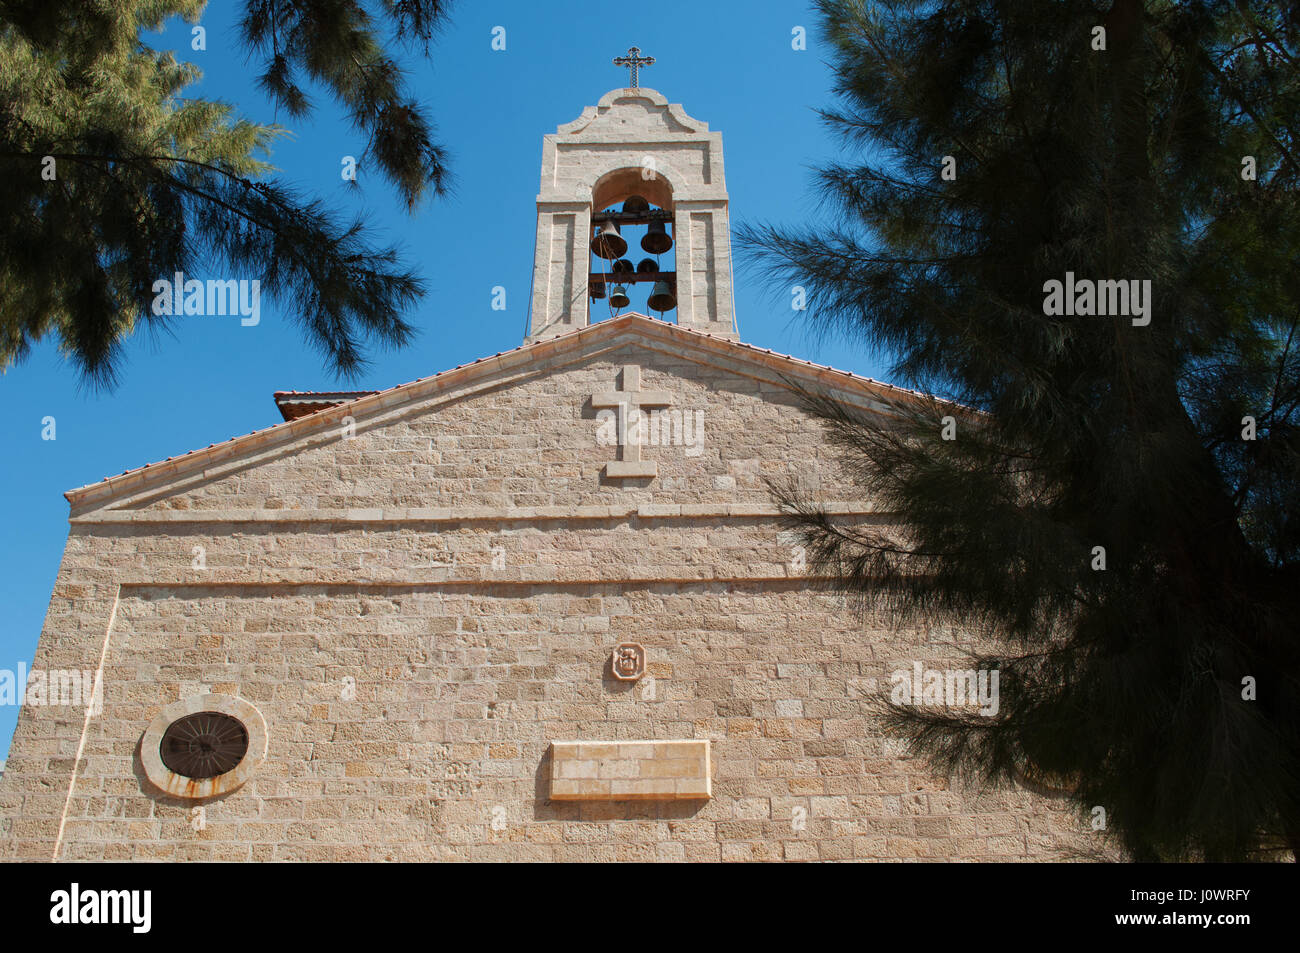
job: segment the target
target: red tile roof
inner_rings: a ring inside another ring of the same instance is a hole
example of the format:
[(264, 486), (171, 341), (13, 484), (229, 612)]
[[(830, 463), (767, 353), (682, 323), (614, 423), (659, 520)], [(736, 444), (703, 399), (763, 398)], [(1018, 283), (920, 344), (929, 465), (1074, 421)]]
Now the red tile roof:
[(294, 420), (323, 409), (378, 392), (373, 390), (353, 391), (277, 391), (272, 395), (277, 407), (285, 421)]

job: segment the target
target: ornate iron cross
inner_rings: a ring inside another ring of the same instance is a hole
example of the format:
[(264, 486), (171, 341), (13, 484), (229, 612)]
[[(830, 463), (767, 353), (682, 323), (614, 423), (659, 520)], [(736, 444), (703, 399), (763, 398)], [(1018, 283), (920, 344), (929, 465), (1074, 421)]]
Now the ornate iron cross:
[(652, 57), (641, 57), (639, 47), (632, 46), (628, 51), (628, 55), (613, 58), (613, 65), (629, 68), (630, 72), (630, 81), (629, 88), (639, 88), (639, 67), (653, 65), (656, 60)]

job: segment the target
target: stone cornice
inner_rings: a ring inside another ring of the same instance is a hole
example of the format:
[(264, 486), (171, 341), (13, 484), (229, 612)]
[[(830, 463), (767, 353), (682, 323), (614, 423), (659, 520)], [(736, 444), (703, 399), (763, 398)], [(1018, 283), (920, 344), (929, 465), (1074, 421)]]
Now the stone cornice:
[(208, 570), (185, 572), (159, 570), (146, 573), (124, 572), (119, 580), (119, 596), (141, 589), (300, 587), (352, 587), (417, 588), (431, 586), (487, 587), (492, 586), (556, 587), (601, 586), (744, 584), (785, 584), (791, 587), (811, 587), (830, 586), (834, 581), (831, 577), (791, 572), (780, 574), (757, 572), (745, 575), (699, 567), (692, 571), (598, 575), (585, 571), (545, 566), (492, 570), (477, 566), (458, 567), (453, 566), (395, 569), (282, 569), (260, 568), (252, 574), (247, 570)]
[[(733, 503), (729, 504), (663, 504), (526, 507), (468, 507), (236, 510), (101, 510), (70, 518), (72, 525), (108, 524), (131, 525), (307, 523), (390, 524), (491, 522), (596, 521), (621, 520), (781, 518), (783, 514), (778, 505), (758, 503)], [(880, 516), (889, 514), (867, 502), (832, 502), (822, 506), (832, 516)]]

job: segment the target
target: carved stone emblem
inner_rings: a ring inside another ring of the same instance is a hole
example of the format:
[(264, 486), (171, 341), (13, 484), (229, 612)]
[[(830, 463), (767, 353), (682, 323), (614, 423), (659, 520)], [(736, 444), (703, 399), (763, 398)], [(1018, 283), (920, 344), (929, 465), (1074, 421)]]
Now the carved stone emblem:
[(614, 651), (612, 659), (612, 670), (615, 677), (620, 680), (629, 681), (635, 681), (639, 679), (645, 674), (646, 662), (646, 652), (642, 645), (632, 642), (618, 644)]

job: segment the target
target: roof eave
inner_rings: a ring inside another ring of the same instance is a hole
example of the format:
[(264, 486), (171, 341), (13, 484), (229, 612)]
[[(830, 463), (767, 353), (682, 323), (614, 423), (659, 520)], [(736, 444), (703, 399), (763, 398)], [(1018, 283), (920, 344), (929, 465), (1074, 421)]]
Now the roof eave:
[(376, 391), (283, 422), (66, 491), (64, 495), (72, 507), (118, 497), (124, 489), (142, 489), (156, 481), (157, 477), (190, 474), (202, 469), (204, 465), (259, 446), (286, 439), (313, 428), (333, 414), (341, 417), (385, 408), (406, 399), (410, 390), (421, 386), (442, 389), (492, 369), (509, 368), (536, 361), (576, 344), (579, 339), (618, 335), (631, 326), (671, 338), (678, 337), (723, 353), (733, 349), (762, 358), (765, 364), (790, 366), (796, 371), (835, 386), (846, 386), (882, 400), (913, 402), (935, 399), (923, 394), (832, 368), (632, 312), (532, 343), (389, 388)]

